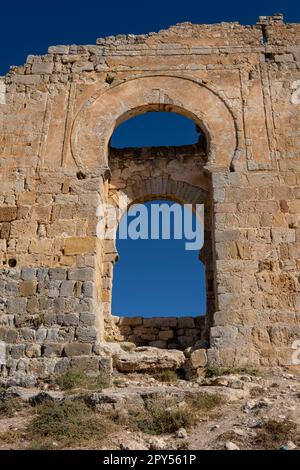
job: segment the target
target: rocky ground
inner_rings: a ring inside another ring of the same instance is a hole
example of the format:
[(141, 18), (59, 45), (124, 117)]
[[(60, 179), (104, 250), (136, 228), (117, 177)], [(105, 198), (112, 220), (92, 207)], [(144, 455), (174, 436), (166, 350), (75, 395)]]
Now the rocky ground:
[(226, 449), (230, 450), (247, 449), (300, 449), (300, 370), (279, 369), (256, 371), (215, 370), (203, 369), (203, 376), (188, 381), (178, 378), (174, 371), (165, 370), (136, 373), (115, 373), (112, 383), (108, 388), (104, 384), (92, 387), (76, 385), (76, 379), (72, 385), (65, 382), (44, 384), (40, 389), (28, 389), (13, 387), (0, 390), (0, 449), (54, 449), (58, 448), (105, 449), (192, 449)]

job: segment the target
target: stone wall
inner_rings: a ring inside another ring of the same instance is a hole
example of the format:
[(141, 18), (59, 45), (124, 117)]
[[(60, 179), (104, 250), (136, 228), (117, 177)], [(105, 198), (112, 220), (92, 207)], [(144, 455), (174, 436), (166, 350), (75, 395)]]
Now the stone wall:
[(155, 317), (151, 318), (137, 317), (114, 317), (114, 322), (118, 327), (123, 340), (132, 342), (138, 346), (151, 346), (159, 348), (184, 350), (189, 347), (195, 346), (196, 343), (200, 341), (204, 330), (205, 317)]
[[(103, 240), (97, 236), (98, 224), (106, 225), (106, 203), (118, 204), (122, 194), (127, 194), (132, 202), (164, 195), (183, 202), (195, 202), (199, 194), (205, 206), (206, 241), (202, 254), (207, 270), (207, 288), (210, 309), (203, 334), (209, 341), (207, 356), (210, 363), (228, 365), (292, 365), (293, 343), (300, 338), (300, 223), (299, 219), (300, 153), (299, 122), (300, 24), (285, 24), (281, 15), (270, 17), (261, 17), (256, 25), (246, 27), (234, 22), (209, 25), (179, 24), (161, 32), (137, 36), (120, 36), (98, 39), (94, 45), (72, 46), (51, 46), (45, 55), (28, 57), (25, 65), (11, 68), (7, 75), (0, 79), (0, 332), (1, 352), (6, 348), (6, 357), (0, 359), (1, 375), (12, 380), (42, 377), (75, 359), (98, 369), (107, 359), (97, 355), (106, 335), (115, 329), (110, 310), (113, 268), (117, 255), (113, 240)], [(169, 149), (167, 154), (154, 160), (144, 148), (137, 163), (131, 151), (117, 155), (108, 147), (115, 126), (134, 116), (151, 110), (177, 112), (193, 120), (205, 138), (206, 146), (196, 153), (185, 155)], [(67, 355), (71, 347), (75, 356)]]

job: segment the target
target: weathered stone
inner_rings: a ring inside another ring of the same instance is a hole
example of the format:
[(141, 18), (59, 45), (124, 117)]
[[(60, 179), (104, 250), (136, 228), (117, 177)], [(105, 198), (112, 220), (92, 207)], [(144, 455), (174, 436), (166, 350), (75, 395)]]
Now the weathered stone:
[(42, 347), (42, 356), (46, 357), (50, 357), (61, 356), (63, 348), (63, 344), (59, 343), (48, 343), (43, 346)]
[(17, 215), (17, 207), (9, 207), (3, 206), (5, 207), (0, 207), (0, 222), (10, 222), (16, 219)]
[(31, 358), (36, 357), (42, 356), (41, 355), (41, 346), (37, 344), (28, 344), (30, 345), (26, 345), (26, 350), (25, 352), (27, 357)]
[(81, 343), (87, 342), (87, 343), (95, 341), (97, 338), (97, 329), (94, 327), (78, 327), (76, 330), (76, 336), (79, 342), (83, 342)]
[(205, 367), (207, 364), (207, 354), (205, 349), (196, 349), (198, 350), (193, 351), (190, 356), (190, 360), (192, 368), (196, 369), (200, 367)]
[(32, 73), (35, 74), (51, 74), (53, 71), (54, 66), (53, 62), (34, 62), (32, 66)]
[(180, 351), (174, 350), (163, 350), (156, 348), (139, 347), (131, 352), (126, 352), (124, 351), (119, 354), (116, 359), (116, 368), (122, 372), (134, 372), (152, 369), (176, 369), (181, 367), (185, 360), (184, 354)]
[(66, 281), (62, 281), (60, 288), (60, 295), (64, 297), (70, 297), (74, 295), (74, 293), (75, 281), (72, 281), (68, 280)]
[(70, 269), (68, 272), (68, 280), (85, 281), (90, 281), (94, 280), (94, 276), (95, 274), (94, 269), (90, 268), (78, 268), (74, 269)]
[(37, 285), (36, 281), (22, 281), (20, 285), (20, 295), (24, 297), (27, 297), (32, 296), (36, 294)]
[(84, 343), (80, 343), (74, 342), (76, 343), (70, 343), (64, 346), (64, 353), (65, 353), (67, 357), (75, 356), (90, 355), (91, 355), (92, 351), (92, 345), (90, 344)]
[(36, 269), (34, 268), (23, 268), (21, 274), (21, 276), (22, 280), (27, 281), (31, 281), (35, 280), (36, 276)]
[(57, 317), (57, 322), (59, 325), (68, 326), (77, 326), (79, 323), (79, 316), (76, 314), (69, 313), (65, 314), (58, 314)]

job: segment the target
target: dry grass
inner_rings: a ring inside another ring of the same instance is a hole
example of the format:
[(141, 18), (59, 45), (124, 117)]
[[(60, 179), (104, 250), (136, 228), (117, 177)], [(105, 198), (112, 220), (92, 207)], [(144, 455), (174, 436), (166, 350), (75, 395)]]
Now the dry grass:
[(22, 403), (20, 399), (16, 398), (2, 398), (4, 399), (0, 399), (0, 417), (11, 417), (15, 415), (16, 413), (22, 409)]
[(26, 430), (31, 441), (30, 448), (35, 449), (43, 449), (56, 447), (57, 448), (72, 446), (78, 446), (92, 439), (102, 440), (111, 428), (111, 423), (109, 423), (84, 403), (80, 401), (63, 401), (61, 402), (47, 403), (37, 406), (37, 414)]
[(69, 371), (56, 377), (56, 383), (60, 388), (62, 390), (67, 391), (71, 391), (75, 389), (88, 390), (94, 391), (98, 390), (102, 390), (110, 385), (107, 378), (100, 374), (96, 376), (89, 376), (81, 371), (74, 369), (70, 369)]
[(260, 449), (267, 450), (278, 449), (288, 441), (291, 440), (296, 443), (300, 438), (296, 423), (288, 420), (282, 421), (278, 421), (274, 419), (270, 419), (264, 423), (262, 427), (258, 432), (254, 440), (253, 444)]
[(207, 413), (223, 403), (223, 401), (219, 395), (201, 395), (196, 398), (191, 398), (183, 402), (177, 402), (173, 400), (149, 400), (145, 409), (140, 409), (134, 408), (128, 409), (126, 413), (120, 411), (115, 413), (112, 418), (117, 425), (125, 427), (134, 431), (141, 431), (147, 434), (155, 435), (170, 434), (175, 432), (182, 427), (189, 428), (197, 423), (203, 413)]
[(169, 369), (153, 369), (148, 372), (149, 376), (150, 375), (157, 380), (161, 382), (170, 383), (175, 382), (178, 380), (178, 376), (176, 372), (176, 371)]
[(208, 378), (226, 375), (243, 374), (253, 376), (259, 376), (259, 372), (257, 369), (245, 368), (234, 368), (236, 367), (225, 368), (214, 366), (210, 366), (205, 368), (205, 377)]

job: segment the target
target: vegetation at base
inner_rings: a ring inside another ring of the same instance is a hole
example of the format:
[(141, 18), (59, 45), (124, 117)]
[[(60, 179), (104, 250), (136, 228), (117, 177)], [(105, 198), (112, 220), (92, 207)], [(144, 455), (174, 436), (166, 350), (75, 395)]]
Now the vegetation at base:
[(273, 419), (269, 419), (271, 420), (266, 421), (259, 430), (254, 439), (254, 445), (264, 450), (279, 449), (282, 445), (286, 444), (290, 440), (296, 443), (300, 441), (300, 435), (298, 431), (297, 424), (289, 420), (280, 421)]
[(94, 410), (81, 401), (63, 401), (51, 403), (47, 402), (37, 407), (37, 415), (27, 428), (28, 436), (32, 441), (31, 448), (51, 448), (54, 440), (59, 448), (70, 444), (77, 445), (86, 441), (98, 439), (99, 440), (103, 439), (111, 428), (111, 423), (108, 424), (102, 415), (95, 413)]
[(101, 390), (108, 387), (110, 385), (107, 378), (103, 374), (93, 375), (88, 375), (81, 371), (76, 369), (70, 369), (69, 371), (56, 377), (55, 382), (59, 386), (61, 390), (70, 391), (75, 389), (90, 390), (92, 391)]
[(173, 433), (182, 427), (189, 428), (196, 424), (203, 413), (207, 413), (219, 406), (224, 402), (219, 395), (202, 395), (194, 397), (182, 402), (171, 400), (150, 400), (145, 408), (140, 409), (136, 407), (128, 408), (125, 414), (123, 409), (117, 412), (111, 417), (117, 425), (125, 427), (133, 431), (141, 431), (148, 434), (157, 435)]
[(22, 409), (22, 403), (20, 399), (16, 398), (2, 398), (4, 399), (0, 399), (0, 417), (13, 417), (16, 413)]
[(214, 366), (209, 366), (205, 368), (205, 376), (206, 378), (210, 378), (225, 375), (242, 374), (254, 376), (259, 376), (259, 372), (257, 369), (247, 368), (237, 368), (233, 367), (225, 368)]
[(177, 381), (179, 377), (175, 371), (171, 369), (152, 369), (148, 371), (147, 370), (147, 374), (151, 375), (152, 377), (161, 382), (165, 382), (168, 383)]

